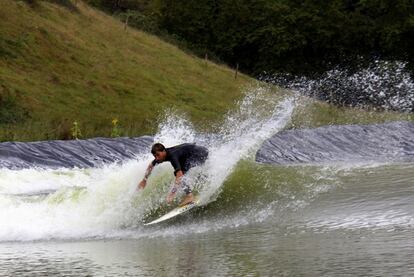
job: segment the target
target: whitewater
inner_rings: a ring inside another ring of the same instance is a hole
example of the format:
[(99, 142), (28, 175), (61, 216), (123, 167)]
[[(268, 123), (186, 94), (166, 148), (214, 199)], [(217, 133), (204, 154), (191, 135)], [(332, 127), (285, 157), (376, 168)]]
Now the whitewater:
[[(65, 168), (49, 169), (32, 167), (18, 170), (0, 168), (0, 220), (1, 224), (0, 241), (15, 241), (88, 238), (95, 237), (114, 237), (134, 233), (134, 228), (140, 228), (147, 213), (163, 204), (166, 193), (173, 179), (172, 168), (165, 164), (157, 167), (149, 181), (148, 188), (140, 193), (136, 191), (137, 184), (142, 178), (147, 165), (152, 159), (149, 150), (138, 154), (132, 159), (103, 165), (97, 168)], [(189, 121), (174, 114), (168, 114), (165, 121), (160, 124), (158, 133), (154, 136), (154, 141), (162, 143), (168, 147), (185, 142), (194, 142), (209, 147), (209, 158), (204, 166), (189, 172), (190, 178), (201, 170), (206, 177), (199, 192), (202, 204), (206, 205), (216, 199), (226, 178), (230, 175), (239, 161), (253, 155), (263, 140), (284, 127), (288, 123), (294, 108), (294, 98), (287, 98), (279, 103), (274, 100), (269, 102), (268, 93), (263, 89), (257, 89), (242, 100), (236, 110), (228, 114), (218, 133), (208, 137), (204, 134), (197, 134)]]
[[(265, 87), (255, 87), (247, 90), (244, 98), (214, 127), (215, 133), (200, 133), (185, 116), (170, 111), (166, 113), (155, 135), (138, 138), (96, 139), (65, 142), (7, 143), (0, 146), (4, 158), (0, 162), (0, 275), (24, 275), (28, 272), (39, 275), (98, 276), (213, 276), (408, 276), (414, 274), (414, 181), (414, 125), (408, 121), (369, 125), (326, 126), (314, 129), (292, 129), (292, 119), (310, 100), (289, 93), (276, 95)], [(156, 218), (173, 208), (164, 202), (174, 179), (172, 166), (166, 162), (155, 168), (144, 191), (135, 190), (153, 156), (149, 152), (152, 142), (161, 142), (167, 147), (186, 142), (193, 142), (209, 148), (209, 158), (204, 165), (190, 170), (187, 175), (202, 200), (202, 206), (184, 215), (155, 226), (144, 226), (145, 222)]]

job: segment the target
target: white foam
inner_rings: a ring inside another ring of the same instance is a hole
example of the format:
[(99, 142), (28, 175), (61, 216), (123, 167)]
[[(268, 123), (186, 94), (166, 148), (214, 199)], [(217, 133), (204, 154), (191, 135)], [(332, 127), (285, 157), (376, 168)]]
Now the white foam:
[[(158, 207), (165, 199), (165, 184), (172, 180), (171, 168), (164, 164), (155, 170), (147, 188), (139, 193), (134, 192), (138, 182), (143, 177), (147, 164), (152, 158), (149, 153), (122, 164), (115, 164), (89, 169), (60, 169), (48, 170), (35, 168), (16, 171), (0, 168), (0, 241), (16, 241), (52, 239), (67, 239), (93, 237), (110, 237), (128, 233), (128, 228), (135, 227), (148, 210)], [(252, 154), (262, 141), (285, 126), (289, 120), (294, 108), (294, 100), (289, 98), (280, 102), (277, 96), (271, 97), (266, 89), (256, 88), (249, 92), (236, 111), (229, 113), (218, 135), (208, 145), (210, 153), (209, 159), (202, 169), (210, 179), (200, 193), (204, 202), (213, 201), (218, 194), (223, 183), (240, 160)], [(185, 142), (193, 142), (197, 140), (197, 135), (189, 121), (174, 114), (169, 114), (161, 124), (155, 139), (169, 146)], [(161, 179), (163, 184), (157, 184)]]

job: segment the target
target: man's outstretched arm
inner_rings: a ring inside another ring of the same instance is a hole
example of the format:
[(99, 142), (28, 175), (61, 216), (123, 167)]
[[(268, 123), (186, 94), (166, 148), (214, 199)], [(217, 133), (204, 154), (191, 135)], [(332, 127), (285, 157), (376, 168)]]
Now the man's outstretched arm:
[(146, 185), (146, 182), (152, 171), (154, 167), (153, 162), (151, 162), (148, 166), (143, 179), (142, 180), (139, 184), (138, 187), (138, 189), (144, 189)]

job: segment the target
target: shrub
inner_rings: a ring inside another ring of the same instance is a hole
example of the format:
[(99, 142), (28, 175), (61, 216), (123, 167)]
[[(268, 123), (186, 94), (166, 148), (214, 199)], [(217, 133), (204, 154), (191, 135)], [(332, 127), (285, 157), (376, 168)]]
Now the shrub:
[(75, 121), (74, 120), (73, 125), (71, 129), (72, 134), (72, 138), (77, 139), (82, 137), (82, 135), (79, 125), (77, 121)]
[(112, 120), (112, 126), (111, 137), (119, 137), (121, 132), (118, 124), (118, 118), (117, 120), (116, 118)]

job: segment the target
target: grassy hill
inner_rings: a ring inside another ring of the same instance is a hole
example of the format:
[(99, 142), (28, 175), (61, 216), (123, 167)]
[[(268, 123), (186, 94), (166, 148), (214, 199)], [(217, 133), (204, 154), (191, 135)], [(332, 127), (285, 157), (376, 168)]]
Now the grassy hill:
[[(256, 81), (242, 74), (235, 80), (233, 69), (197, 58), (154, 36), (129, 28), (114, 18), (90, 7), (78, 0), (20, 0), (0, 0), (0, 141), (18, 140), (25, 141), (52, 139), (68, 139), (72, 137), (74, 122), (78, 123), (83, 138), (99, 136), (110, 136), (113, 129), (112, 121), (116, 118), (121, 129), (117, 135), (132, 136), (154, 133), (158, 124), (157, 120), (168, 108), (187, 115), (198, 129), (206, 131), (226, 113), (242, 95), (242, 89)], [(287, 128), (314, 127), (330, 124), (371, 123), (395, 120), (414, 120), (414, 115), (389, 112), (368, 111), (360, 109), (340, 108), (304, 97), (295, 113), (292, 122)], [(280, 90), (273, 86), (272, 93)]]
[[(72, 8), (39, 0), (36, 5), (30, 5), (24, 1), (1, 0), (0, 8), (0, 140), (33, 140), (70, 138), (73, 122), (78, 121), (83, 137), (102, 136), (110, 136), (112, 127), (111, 122), (115, 117), (122, 128), (122, 134), (130, 136), (153, 133), (157, 125), (156, 120), (168, 107), (186, 113), (197, 126), (205, 126), (207, 122), (217, 121), (241, 95), (242, 88), (254, 80), (239, 74), (236, 81), (232, 69), (197, 58), (153, 36), (128, 28), (125, 31), (123, 23), (78, 1)], [(60, 0), (70, 6), (71, 2)]]

